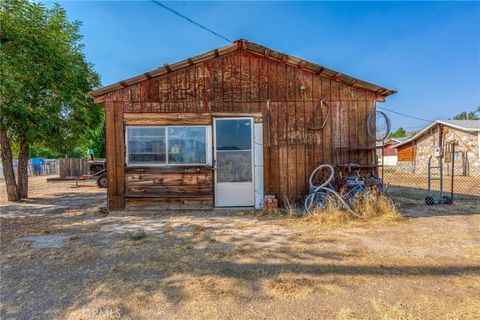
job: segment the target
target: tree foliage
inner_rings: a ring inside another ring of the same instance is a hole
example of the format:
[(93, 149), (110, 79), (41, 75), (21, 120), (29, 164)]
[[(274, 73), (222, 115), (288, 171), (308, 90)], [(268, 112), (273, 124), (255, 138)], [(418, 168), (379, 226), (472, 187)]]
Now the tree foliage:
[(480, 120), (480, 105), (476, 110), (468, 112), (465, 111), (460, 113), (453, 117), (453, 120)]
[(89, 131), (86, 136), (87, 137), (87, 141), (85, 145), (87, 150), (88, 149), (92, 149), (93, 153), (96, 158), (106, 158), (106, 149), (104, 131), (104, 126), (102, 125), (98, 127), (97, 128), (97, 129)]
[(396, 138), (405, 137), (406, 135), (406, 130), (403, 128), (401, 127), (399, 128), (395, 131), (391, 133), (390, 132), (389, 138)]
[[(92, 149), (95, 158), (106, 158), (106, 148), (104, 136), (104, 127), (101, 123), (95, 130), (86, 130), (85, 134), (81, 142), (80, 142), (74, 147), (66, 151), (60, 151), (53, 149), (54, 150), (44, 147), (34, 146), (29, 149), (29, 158), (44, 158), (48, 159), (69, 158), (81, 158), (87, 156), (86, 152), (88, 149)], [(18, 144), (14, 144), (12, 150), (17, 153), (19, 148)]]
[(79, 33), (80, 22), (68, 22), (65, 10), (57, 4), (51, 9), (46, 9), (43, 5), (21, 0), (7, 0), (3, 2), (0, 17), (1, 26), (0, 76), (2, 80), (0, 88), (0, 106), (2, 114), (1, 128), (8, 131), (10, 139), (15, 140), (24, 135), (28, 142), (42, 144), (52, 149), (67, 150), (74, 146), (87, 129), (93, 129), (98, 125), (102, 112), (100, 107), (95, 104), (84, 94), (99, 85), (99, 78), (90, 64), (86, 63)]
[(66, 11), (56, 4), (50, 10), (41, 4), (23, 0), (3, 0), (0, 4), (0, 130), (6, 133), (6, 142), (19, 144), (19, 149), (27, 153), (29, 146), (43, 147), (54, 152), (66, 153), (84, 142), (89, 131), (98, 129), (103, 116), (102, 108), (95, 103), (85, 94), (99, 85), (99, 78), (91, 64), (87, 63), (83, 51), (79, 29), (81, 25), (78, 21), (70, 22), (67, 18)]

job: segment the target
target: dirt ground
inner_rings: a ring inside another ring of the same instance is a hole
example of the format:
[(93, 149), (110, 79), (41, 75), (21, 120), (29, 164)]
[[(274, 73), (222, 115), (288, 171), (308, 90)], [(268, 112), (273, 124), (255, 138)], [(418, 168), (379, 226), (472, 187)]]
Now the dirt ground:
[[(1, 319), (310, 319), (480, 319), (480, 206), (476, 204), (426, 207), (412, 201), (402, 203), (403, 211), (409, 217), (394, 223), (349, 223), (345, 225), (325, 225), (294, 217), (265, 218), (247, 213), (218, 211), (211, 212), (125, 213), (104, 214), (100, 208), (105, 206), (106, 194), (92, 183), (82, 182), (77, 189), (72, 182), (48, 183), (42, 177), (31, 180), (31, 199), (18, 203), (6, 203), (4, 186), (0, 184), (1, 260)], [(146, 232), (145, 237), (134, 238), (140, 227)]]

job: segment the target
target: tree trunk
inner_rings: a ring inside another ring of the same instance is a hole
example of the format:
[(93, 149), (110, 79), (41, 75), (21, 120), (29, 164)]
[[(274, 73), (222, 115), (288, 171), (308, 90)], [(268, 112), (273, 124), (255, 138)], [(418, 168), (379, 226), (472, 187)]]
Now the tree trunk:
[(18, 178), (18, 190), (20, 198), (28, 198), (28, 166), (29, 146), (27, 140), (21, 137), (19, 147), (20, 147), (18, 159), (18, 166), (17, 170), (18, 170), (17, 174)]
[(15, 175), (13, 167), (13, 161), (10, 143), (9, 139), (5, 130), (0, 130), (1, 159), (3, 168), (3, 172), (5, 180), (7, 192), (7, 197), (8, 201), (19, 201), (20, 197), (17, 184), (15, 179)]

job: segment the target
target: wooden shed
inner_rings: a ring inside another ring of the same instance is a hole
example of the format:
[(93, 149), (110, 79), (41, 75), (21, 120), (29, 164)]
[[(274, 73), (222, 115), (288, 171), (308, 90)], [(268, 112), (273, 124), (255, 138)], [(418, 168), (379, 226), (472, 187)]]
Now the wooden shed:
[(229, 45), (134, 77), (99, 89), (90, 93), (97, 103), (104, 103), (106, 111), (106, 132), (108, 187), (108, 206), (110, 210), (153, 210), (165, 208), (206, 208), (236, 206), (262, 206), (265, 193), (275, 195), (281, 203), (286, 200), (294, 203), (305, 197), (309, 173), (320, 163), (330, 163), (338, 165), (352, 162), (374, 167), (376, 163), (375, 142), (367, 133), (366, 120), (369, 114), (375, 111), (375, 101), (382, 101), (395, 91), (354, 78), (313, 63), (243, 40), (238, 40)]

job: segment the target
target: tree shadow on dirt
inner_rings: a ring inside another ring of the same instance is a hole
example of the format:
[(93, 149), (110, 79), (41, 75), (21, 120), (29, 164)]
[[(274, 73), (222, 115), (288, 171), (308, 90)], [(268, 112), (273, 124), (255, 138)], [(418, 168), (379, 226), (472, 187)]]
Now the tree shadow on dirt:
[[(472, 190), (468, 193), (454, 193), (453, 198), (453, 204), (439, 203), (442, 198), (438, 191), (432, 191), (431, 196), (434, 201), (434, 205), (427, 205), (425, 199), (428, 194), (428, 190), (420, 188), (395, 186), (393, 185), (389, 187), (387, 192), (402, 209), (405, 216), (415, 217), (446, 216), (480, 214), (480, 196), (478, 196), (478, 190)], [(443, 195), (447, 197), (451, 197), (451, 193), (446, 191)]]
[(102, 205), (106, 205), (106, 193), (78, 192), (69, 192), (67, 193), (57, 193), (47, 197), (38, 197), (22, 200), (14, 203), (0, 204), (0, 217), (7, 218), (22, 217), (32, 215), (58, 215), (62, 214), (67, 210), (72, 210), (94, 208)]
[[(187, 211), (175, 216), (183, 218), (180, 222), (167, 216), (127, 217), (123, 220), (114, 216), (95, 221), (97, 229), (74, 234), (81, 240), (69, 240), (61, 249), (32, 250), (23, 246), (2, 265), (2, 303), (1, 318), (61, 318), (67, 316), (81, 318), (93, 308), (120, 309), (122, 317), (139, 318), (138, 311), (146, 307), (173, 315), (180, 306), (199, 300), (215, 304), (228, 297), (246, 303), (252, 300), (268, 302), (274, 294), (296, 295), (308, 290), (329, 292), (326, 288), (348, 288), (353, 277), (366, 276), (376, 278), (446, 277), (463, 275), (480, 276), (480, 265), (403, 265), (366, 262), (362, 260), (364, 254), (344, 245), (343, 240), (325, 236), (314, 238), (294, 237), (272, 221), (262, 221), (249, 216), (232, 218), (230, 213), (223, 215), (219, 212), (209, 215)], [(84, 208), (105, 203), (105, 194), (72, 192), (53, 198), (32, 199), (28, 204), (2, 206), (2, 218), (5, 207), (9, 207), (12, 215), (42, 214), (46, 216), (63, 214), (67, 210)], [(134, 242), (125, 231), (132, 231), (141, 227), (149, 232), (145, 238)], [(72, 223), (82, 223), (81, 217), (74, 221), (64, 219), (64, 232), (73, 232)], [(109, 233), (118, 240), (101, 243), (93, 239), (100, 237), (108, 237)]]
[[(340, 244), (331, 239), (319, 240), (310, 248), (297, 247), (295, 243), (279, 243), (276, 235), (250, 235), (249, 241), (229, 240), (220, 236), (225, 230), (218, 226), (188, 231), (176, 231), (172, 229), (159, 236), (148, 235), (144, 240), (133, 241), (125, 237), (119, 242), (105, 246), (91, 246), (80, 249), (74, 247), (64, 259), (43, 259), (20, 262), (22, 272), (16, 273), (11, 269), (2, 270), (5, 277), (9, 278), (7, 284), (12, 286), (3, 290), (5, 311), (2, 316), (20, 318), (47, 318), (69, 313), (82, 312), (93, 305), (120, 309), (123, 317), (134, 317), (138, 311), (133, 307), (150, 302), (171, 312), (183, 304), (203, 296), (214, 301), (226, 296), (244, 301), (252, 299), (268, 301), (271, 297), (268, 288), (284, 287), (287, 280), (289, 290), (302, 290), (316, 287), (319, 291), (323, 285), (343, 287), (348, 285), (349, 277), (364, 276), (374, 277), (453, 276), (464, 274), (480, 276), (480, 267), (473, 265), (434, 265), (420, 266), (398, 265), (363, 265), (354, 262), (360, 253), (335, 249)], [(12, 284), (20, 280), (21, 276), (32, 280), (24, 288)], [(259, 249), (259, 244), (270, 242), (276, 244), (269, 248)], [(28, 297), (17, 293), (20, 288), (30, 293)], [(119, 251), (114, 254), (105, 253), (106, 248)], [(34, 296), (42, 296), (42, 302), (32, 300)], [(22, 303), (22, 308), (14, 310), (15, 303)], [(55, 249), (50, 253), (55, 256)]]
[(401, 207), (402, 216), (414, 218), (419, 217), (428, 217), (451, 216), (464, 216), (475, 215), (480, 214), (480, 198), (477, 202), (453, 202), (455, 204), (427, 205), (420, 203), (402, 203), (400, 207)]

